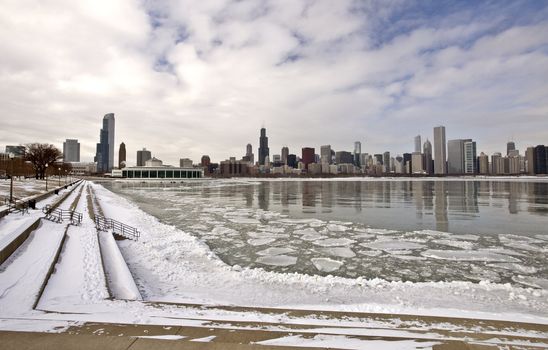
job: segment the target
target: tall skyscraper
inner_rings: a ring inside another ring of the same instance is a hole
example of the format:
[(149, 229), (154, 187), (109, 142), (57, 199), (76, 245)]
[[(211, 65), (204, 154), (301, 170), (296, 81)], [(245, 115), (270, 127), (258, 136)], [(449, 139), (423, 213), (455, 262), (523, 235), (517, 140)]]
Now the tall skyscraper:
[(63, 162), (80, 162), (80, 144), (77, 139), (66, 139), (66, 140), (63, 144)]
[(467, 174), (476, 174), (478, 171), (477, 167), (476, 146), (476, 142), (469, 140), (464, 140), (464, 172)]
[(488, 156), (483, 152), (482, 151), (479, 157), (478, 156), (479, 169), (479, 173), (483, 175), (485, 175), (489, 174), (489, 163)]
[(527, 165), (526, 172), (530, 175), (534, 175), (535, 173), (535, 148), (533, 147), (528, 147), (526, 150), (526, 161)]
[(422, 136), (418, 135), (414, 137), (414, 152), (418, 152), (421, 153), (421, 137)]
[(151, 152), (143, 148), (142, 150), (138, 150), (137, 153), (137, 158), (136, 160), (137, 166), (145, 166), (146, 162), (147, 161), (151, 159), (152, 159)]
[(433, 169), (432, 150), (432, 146), (429, 140), (427, 139), (423, 146), (424, 163), (425, 161), (424, 168), (425, 172), (430, 175), (434, 173)]
[(306, 147), (304, 148), (302, 148), (302, 160), (301, 160), (305, 166), (305, 169), (308, 169), (308, 164), (314, 163), (315, 157), (315, 150), (314, 148)]
[(361, 167), (360, 161), (361, 147), (361, 142), (357, 141), (355, 141), (354, 144), (354, 155), (353, 153), (354, 159), (354, 165)]
[(259, 165), (265, 165), (265, 161), (268, 157), (269, 155), (268, 138), (266, 135), (266, 131), (265, 127), (260, 129), (259, 150)]
[(507, 144), (507, 154), (506, 154), (507, 156), (510, 155), (510, 152), (515, 150), (516, 149), (515, 147), (515, 143), (513, 141), (509, 141)]
[(391, 172), (390, 165), (390, 161), (391, 157), (390, 156), (390, 151), (389, 153), (388, 151), (383, 153), (383, 160), (384, 168), (384, 172), (387, 173)]
[(547, 156), (548, 156), (546, 148), (544, 145), (537, 145), (534, 150), (535, 164), (535, 174), (547, 174)]
[(97, 144), (96, 151), (95, 161), (97, 162), (97, 172), (102, 173), (111, 171), (113, 167), (114, 161), (114, 148), (115, 120), (114, 113), (109, 113), (104, 116), (102, 129), (100, 131), (100, 143)]
[(124, 142), (122, 142), (119, 147), (118, 164), (118, 168), (121, 169), (125, 167), (126, 165), (126, 148)]
[(252, 145), (248, 143), (246, 147), (246, 156), (249, 161), (253, 166), (254, 163), (254, 155), (252, 151)]
[(281, 154), (281, 161), (284, 165), (288, 165), (287, 160), (289, 154), (289, 150), (288, 147), (284, 146), (286, 147), (282, 147)]
[(464, 144), (465, 140), (459, 139), (454, 140), (449, 140), (447, 143), (447, 173), (455, 175), (456, 174), (462, 174), (465, 172), (464, 163)]
[(446, 149), (445, 126), (439, 126), (434, 128), (434, 170), (435, 174), (447, 174), (446, 167)]
[(331, 150), (331, 146), (329, 145), (322, 145), (320, 150), (320, 160), (322, 164), (331, 164), (332, 162)]

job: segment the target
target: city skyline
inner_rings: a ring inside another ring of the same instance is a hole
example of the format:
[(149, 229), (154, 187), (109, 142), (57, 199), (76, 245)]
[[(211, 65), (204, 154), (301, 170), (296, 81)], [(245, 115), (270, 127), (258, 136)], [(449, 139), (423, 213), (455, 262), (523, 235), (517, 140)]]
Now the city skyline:
[(352, 142), (361, 141), (363, 151), (402, 154), (409, 151), (409, 139), (418, 134), (433, 141), (431, 127), (443, 124), (447, 129), (446, 140), (468, 138), (478, 141), (478, 151), (505, 153), (504, 144), (511, 139), (518, 142), (517, 148), (548, 143), (545, 122), (548, 112), (548, 93), (544, 79), (548, 74), (548, 37), (548, 3), (531, 1), (451, 2), (368, 2), (363, 4), (343, 1), (242, 2), (138, 3), (123, 1), (119, 3), (49, 3), (41, 12), (37, 3), (22, 7), (15, 3), (0, 4), (7, 25), (0, 32), (4, 46), (1, 101), (4, 108), (0, 138), (4, 144), (46, 142), (61, 146), (66, 137), (80, 140), (82, 161), (92, 161), (99, 116), (111, 110), (117, 115), (117, 143), (124, 141), (129, 155), (146, 146), (167, 163), (176, 164), (182, 156), (198, 162), (205, 153), (218, 160), (241, 154), (241, 144), (251, 143), (257, 151), (256, 130), (262, 125), (269, 129), (271, 151), (287, 145), (291, 150), (330, 144), (334, 149), (352, 151)]

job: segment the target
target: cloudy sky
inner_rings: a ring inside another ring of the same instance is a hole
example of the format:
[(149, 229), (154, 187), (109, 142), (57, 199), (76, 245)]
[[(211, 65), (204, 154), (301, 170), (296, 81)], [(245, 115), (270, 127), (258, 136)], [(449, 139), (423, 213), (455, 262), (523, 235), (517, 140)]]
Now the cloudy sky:
[(272, 156), (286, 144), (292, 153), (300, 154), (301, 147), (329, 144), (336, 150), (353, 150), (353, 141), (361, 141), (363, 152), (378, 153), (388, 150), (395, 154), (412, 151), (414, 135), (432, 139), (432, 127), (445, 124), (448, 138), (474, 138), (478, 143), (478, 152), (504, 151), (506, 142), (513, 137), (520, 151), (533, 144), (548, 144), (548, 1), (379, 1), (307, 0), (239, 1), (39, 0), (4, 0), (0, 2), (0, 141), (2, 145), (47, 142), (61, 146), (65, 138), (80, 139), (82, 160), (92, 160), (104, 113), (116, 113), (116, 144), (126, 142), (129, 164), (135, 163), (135, 151), (145, 146), (166, 163), (176, 164), (183, 156), (197, 161), (206, 153), (215, 161), (245, 154), (245, 144), (252, 143), (256, 155), (260, 127), (266, 126)]

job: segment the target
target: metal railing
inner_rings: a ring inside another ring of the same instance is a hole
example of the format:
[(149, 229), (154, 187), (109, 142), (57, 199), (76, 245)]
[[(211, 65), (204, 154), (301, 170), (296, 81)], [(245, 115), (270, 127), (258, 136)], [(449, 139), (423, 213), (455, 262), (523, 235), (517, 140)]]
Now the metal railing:
[(140, 232), (134, 227), (125, 224), (116, 220), (112, 219), (99, 215), (95, 215), (95, 222), (97, 230), (104, 231), (112, 230), (113, 233), (137, 241), (140, 236)]
[(46, 205), (42, 210), (45, 215), (45, 219), (55, 222), (60, 223), (66, 220), (70, 220), (72, 225), (80, 225), (82, 221), (83, 215), (80, 213), (73, 210), (65, 210), (57, 208), (52, 209), (51, 205)]
[(13, 201), (12, 199), (11, 202), (9, 198), (5, 198), (3, 202), (4, 202), (4, 205), (8, 207), (8, 213), (17, 212), (21, 212), (22, 214), (29, 213), (29, 206), (30, 208), (29, 202), (13, 197)]

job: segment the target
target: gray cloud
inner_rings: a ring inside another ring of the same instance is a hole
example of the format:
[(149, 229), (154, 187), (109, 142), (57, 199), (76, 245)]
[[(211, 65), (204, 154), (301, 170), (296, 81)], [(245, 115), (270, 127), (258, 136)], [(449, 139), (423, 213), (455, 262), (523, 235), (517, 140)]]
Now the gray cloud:
[(0, 39), (4, 48), (0, 61), (0, 99), (2, 106), (0, 138), (4, 143), (51, 142), (60, 146), (65, 138), (78, 138), (82, 145), (82, 157), (89, 160), (93, 157), (103, 114), (116, 112), (116, 143), (126, 142), (130, 164), (137, 149), (148, 147), (156, 156), (173, 165), (183, 156), (198, 162), (202, 154), (208, 154), (216, 161), (243, 154), (249, 141), (257, 148), (259, 127), (266, 125), (273, 154), (285, 145), (298, 154), (301, 147), (331, 144), (334, 148), (351, 150), (354, 140), (362, 141), (362, 151), (402, 153), (412, 149), (412, 137), (418, 132), (431, 139), (432, 127), (443, 123), (447, 128), (447, 138), (471, 137), (477, 139), (479, 151), (503, 151), (505, 142), (513, 136), (522, 150), (529, 144), (547, 143), (546, 118), (548, 111), (548, 90), (545, 81), (548, 76), (548, 19), (546, 8), (532, 8), (516, 17), (514, 5), (484, 6), (489, 15), (462, 6), (426, 15), (413, 2), (293, 1), (188, 1), (142, 2), (123, 0), (114, 2), (89, 1), (3, 2), (0, 6)]

